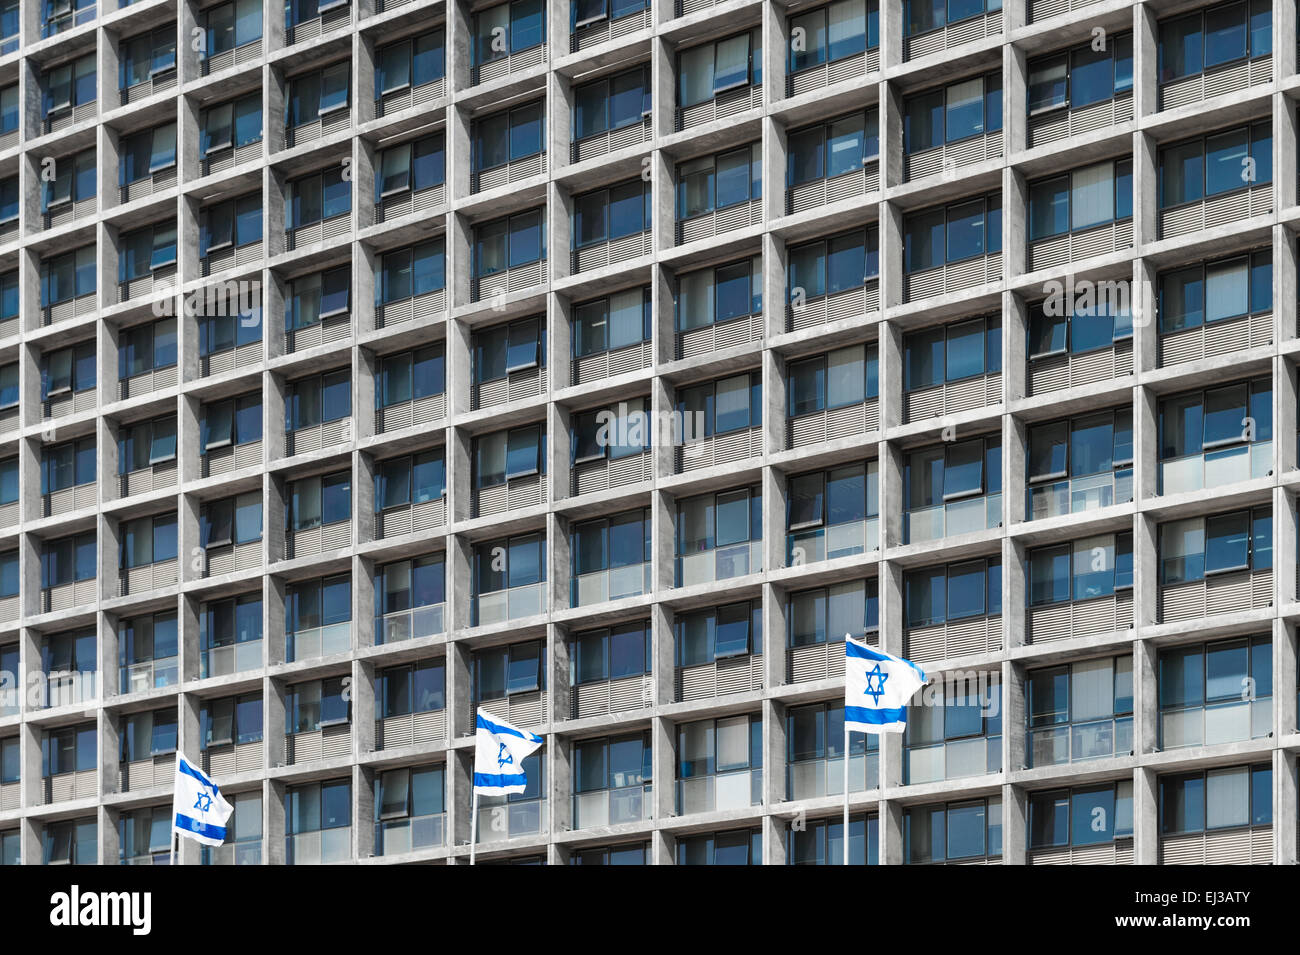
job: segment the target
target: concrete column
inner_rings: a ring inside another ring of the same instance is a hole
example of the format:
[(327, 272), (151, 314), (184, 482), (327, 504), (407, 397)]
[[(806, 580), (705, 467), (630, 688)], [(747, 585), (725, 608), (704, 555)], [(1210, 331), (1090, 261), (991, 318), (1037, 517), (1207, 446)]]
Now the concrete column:
[(1159, 855), (1158, 812), (1158, 791), (1156, 771), (1152, 768), (1136, 767), (1133, 772), (1134, 865), (1154, 865), (1158, 863)]

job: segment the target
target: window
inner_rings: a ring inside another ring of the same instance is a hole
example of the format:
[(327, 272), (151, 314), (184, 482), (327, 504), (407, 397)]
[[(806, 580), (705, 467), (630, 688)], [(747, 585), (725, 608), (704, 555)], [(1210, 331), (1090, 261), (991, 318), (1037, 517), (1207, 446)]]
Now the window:
[(42, 83), (43, 97), (43, 118), (49, 118), (55, 114), (95, 101), (97, 93), (96, 80), (96, 55), (92, 52), (73, 61), (66, 62), (45, 72)]
[[(19, 287), (18, 272), (16, 271), (0, 276), (0, 323), (18, 317), (19, 311)], [(0, 376), (4, 371), (0, 369)], [(0, 398), (1, 405), (4, 399)], [(0, 390), (5, 386), (0, 385)]]
[(541, 0), (516, 0), (514, 2), (503, 4), (480, 11), (472, 16), (472, 40), (473, 66), (478, 67), (540, 45), (545, 41), (545, 8)]
[(570, 865), (579, 865), (640, 866), (647, 865), (649, 844), (633, 844), (613, 847), (585, 848), (575, 849), (570, 856)]
[(476, 490), (501, 485), (515, 478), (545, 474), (545, 433), (542, 425), (535, 424), (479, 437), (474, 440), (474, 477)]
[[(679, 814), (728, 808), (735, 809), (760, 803), (756, 790), (763, 764), (762, 737), (762, 720), (759, 715), (740, 715), (677, 725), (677, 767)], [(715, 798), (708, 799), (711, 789)]]
[(1160, 744), (1163, 749), (1197, 745), (1211, 745), (1265, 737), (1272, 733), (1273, 691), (1272, 643), (1268, 634), (1167, 649), (1160, 652), (1158, 664), (1158, 697), (1160, 712)]
[(293, 77), (289, 83), (289, 95), (286, 102), (286, 123), (291, 128), (296, 128), (321, 119), (334, 112), (348, 109), (350, 102), (350, 61), (344, 61), (325, 68)]
[(351, 413), (351, 386), (349, 369), (291, 382), (286, 408), (286, 431), (293, 432), (348, 417)]
[(341, 166), (322, 171), (288, 183), (288, 210), (289, 228), (296, 229), (317, 222), (345, 215), (350, 211), (350, 180), (344, 176), (345, 169)]
[(384, 357), (380, 362), (379, 373), (376, 379), (376, 399), (379, 407), (384, 408), (445, 393), (445, 349), (443, 345), (435, 345)]
[(440, 133), (384, 149), (378, 156), (375, 201), (380, 202), (387, 197), (408, 192), (417, 193), (445, 183), (445, 137)]
[[(701, 582), (689, 568), (688, 559), (712, 550), (723, 550), (762, 540), (762, 502), (760, 485), (679, 500), (676, 525), (677, 555), (684, 560), (679, 563), (678, 586)], [(749, 566), (749, 548), (742, 548), (741, 552), (725, 557), (718, 555), (717, 575), (724, 576), (723, 562), (732, 564), (728, 576), (736, 576), (758, 570)], [(712, 579), (712, 574), (704, 573), (705, 579)]]
[(202, 454), (207, 454), (216, 448), (246, 444), (262, 440), (262, 403), (260, 393), (251, 393), (239, 397), (205, 404), (200, 418), (200, 448)]
[(120, 50), (119, 87), (124, 90), (150, 80), (157, 76), (176, 71), (176, 23), (122, 41)]
[(242, 545), (259, 541), (262, 536), (262, 496), (259, 490), (206, 504), (200, 512), (200, 545), (206, 549), (226, 545)]
[[(907, 512), (915, 512), (1001, 492), (1002, 441), (1000, 437), (953, 442), (943, 447), (914, 451), (906, 456), (904, 470), (904, 507)], [(947, 533), (957, 532), (950, 528)]]
[(168, 123), (124, 138), (120, 144), (119, 165), (119, 185), (124, 188), (143, 180), (161, 171), (174, 169), (176, 164), (177, 136), (176, 123)]
[(1101, 844), (1133, 835), (1133, 801), (1132, 780), (1121, 780), (1117, 782), (1073, 789), (1029, 793), (1028, 846), (1031, 850), (1053, 847), (1081, 847)]
[(351, 781), (346, 779), (289, 787), (286, 796), (286, 833), (288, 845), (287, 860), (288, 864), (332, 863), (345, 861), (351, 857)]
[(857, 639), (874, 642), (878, 639), (879, 617), (878, 581), (874, 578), (832, 584), (828, 586), (794, 593), (789, 596), (787, 643), (792, 648), (844, 642), (845, 633)]
[(621, 624), (610, 628), (575, 635), (570, 642), (570, 678), (573, 686), (629, 678), (651, 673), (653, 644), (651, 623), (647, 620)]
[(1158, 163), (1160, 198), (1160, 207), (1164, 209), (1272, 181), (1272, 122), (1265, 122), (1220, 132), (1186, 142), (1164, 147), (1160, 150)]
[(1251, 445), (1272, 440), (1272, 378), (1262, 378), (1164, 399), (1160, 406), (1160, 458), (1162, 462), (1204, 455), (1208, 464), (1242, 453)]
[(533, 210), (493, 221), (476, 227), (474, 231), (474, 251), (475, 277), (478, 278), (545, 259), (545, 216), (543, 210)]
[(97, 765), (97, 755), (98, 732), (94, 722), (77, 727), (46, 731), (42, 737), (42, 776), (46, 778), (76, 772), (93, 771)]
[(836, 0), (815, 10), (790, 18), (790, 30), (792, 37), (799, 37), (799, 43), (792, 43), (788, 69), (792, 73), (860, 54), (866, 50), (879, 48), (879, 5), (877, 0)]
[(1158, 26), (1158, 76), (1161, 84), (1207, 71), (1232, 62), (1266, 55), (1272, 53), (1272, 0), (1251, 0), (1212, 7), (1186, 16), (1161, 22)]
[(421, 849), (443, 844), (442, 826), (427, 825), (431, 818), (445, 813), (445, 772), (443, 766), (422, 766), (387, 770), (375, 775), (376, 848), (383, 855)]
[(575, 305), (573, 311), (572, 345), (574, 358), (581, 358), (616, 350), (652, 340), (651, 289), (647, 287), (620, 291), (600, 299)]
[(913, 36), (942, 28), (947, 25), (1000, 10), (1002, 6), (1001, 0), (946, 0), (906, 0), (903, 4), (904, 36)]
[[(46, 638), (41, 648), (41, 671), (48, 676), (73, 673), (92, 673), (98, 671), (97, 662), (98, 641), (94, 630), (53, 635)], [(68, 772), (78, 768), (94, 767), (94, 751), (93, 744), (89, 754), (89, 762), (85, 763), (85, 753), (79, 752), (75, 756), (85, 764), (77, 768), (69, 763), (66, 768), (54, 770), (57, 772)], [(51, 775), (47, 770), (43, 775)]]
[(206, 59), (262, 39), (262, 0), (234, 0), (208, 9), (206, 13)]
[(122, 762), (133, 762), (151, 759), (156, 756), (174, 754), (177, 748), (177, 716), (175, 711), (160, 710), (152, 712), (133, 714), (123, 720), (120, 757)]
[(376, 643), (383, 644), (442, 633), (442, 606), (445, 602), (446, 576), (444, 555), (438, 554), (394, 562), (378, 567), (374, 577), (374, 595), (376, 614)]
[(413, 455), (378, 462), (376, 478), (376, 512), (397, 507), (405, 507), (443, 498), (446, 490), (444, 450), (440, 448)]
[(573, 767), (574, 829), (639, 821), (650, 814), (646, 798), (653, 774), (652, 751), (649, 730), (630, 735), (578, 741), (573, 744)]
[(904, 811), (904, 859), (907, 864), (942, 863), (946, 861), (978, 857), (999, 858), (1002, 852), (1002, 807), (1000, 797), (929, 807), (912, 808)]
[(41, 557), (42, 590), (47, 590), (55, 587), (95, 578), (97, 574), (97, 549), (95, 532), (91, 532), (61, 539), (44, 542)]
[(1132, 727), (1133, 701), (1133, 660), (1131, 655), (1095, 659), (1028, 671), (1026, 679), (1026, 698), (1030, 766), (1043, 766), (1124, 754), (1133, 748)]
[[(263, 737), (263, 713), (262, 700), (259, 694), (253, 693), (235, 697), (201, 701), (199, 715), (200, 749), (205, 752), (212, 748), (261, 742)], [(171, 726), (171, 743), (174, 750), (175, 726), (174, 721)]]
[[(842, 819), (807, 820), (801, 827), (790, 826), (787, 850), (790, 865), (841, 865), (844, 858), (843, 832), (844, 826)], [(879, 835), (878, 816), (854, 814), (849, 820), (849, 865), (879, 865)], [(874, 735), (866, 738), (874, 740)]]
[(1031, 241), (1085, 229), (1132, 217), (1132, 160), (1120, 160), (1077, 169), (1065, 175), (1029, 185), (1029, 221)]
[(1161, 777), (1159, 781), (1159, 814), (1161, 835), (1171, 835), (1237, 827), (1269, 825), (1273, 822), (1272, 799), (1272, 768), (1267, 762), (1258, 765), (1229, 767)]
[(677, 839), (677, 865), (727, 865), (753, 866), (762, 864), (762, 833), (760, 829), (713, 833), (705, 835), (684, 836)]
[(574, 200), (573, 225), (573, 244), (576, 249), (649, 231), (652, 223), (652, 195), (650, 182), (637, 180), (577, 196)]
[(910, 572), (904, 577), (904, 597), (907, 627), (925, 627), (982, 615), (994, 616), (1001, 614), (1001, 564), (999, 558), (984, 558), (971, 561)]
[(714, 99), (718, 94), (741, 87), (761, 85), (761, 30), (755, 30), (689, 48), (678, 53), (677, 64), (678, 88), (678, 107), (685, 108)]
[(315, 732), (325, 727), (349, 724), (351, 717), (351, 710), (348, 677), (338, 676), (320, 680), (292, 685), (288, 689), (286, 695), (286, 710), (287, 728), (292, 733)]
[(878, 396), (878, 349), (873, 343), (838, 349), (822, 356), (791, 362), (788, 368), (788, 416), (793, 417), (856, 404)]
[[(786, 716), (787, 798), (794, 799), (814, 798), (843, 792), (844, 724), (844, 704), (839, 702), (788, 707)], [(851, 737), (849, 775), (850, 793), (876, 788), (879, 784), (879, 736), (875, 734), (855, 734)], [(835, 768), (828, 761), (840, 764)]]
[(871, 541), (865, 541), (861, 526), (879, 516), (879, 483), (878, 462), (869, 462), (795, 476), (789, 479), (786, 508), (790, 550), (788, 558), (792, 567), (803, 563), (835, 558), (863, 552)]
[(1001, 749), (1002, 717), (1000, 682), (996, 672), (992, 674), (968, 673), (939, 679), (922, 705), (910, 705), (903, 743), (905, 750), (905, 782), (916, 784), (1001, 771)]
[(1075, 109), (1110, 99), (1133, 88), (1133, 42), (1131, 33), (1112, 38), (1108, 36), (1103, 50), (1095, 50), (1092, 44), (1032, 61), (1029, 65), (1027, 99), (1029, 115), (1063, 107)]
[(42, 262), (41, 286), (41, 307), (46, 308), (77, 298), (94, 293), (97, 287), (96, 283), (97, 267), (95, 260), (95, 248), (93, 244), (68, 253), (52, 257)]
[(577, 87), (574, 92), (573, 141), (577, 142), (641, 122), (650, 115), (652, 90), (649, 73), (651, 69), (646, 65)]
[(45, 865), (63, 865), (67, 864), (96, 865), (98, 854), (97, 824), (95, 817), (63, 822), (52, 822), (45, 825), (43, 839), (43, 860)]
[(544, 687), (545, 650), (543, 641), (533, 641), (476, 651), (473, 659), (474, 701), (479, 702), (503, 698), (518, 692), (541, 691)]
[(259, 93), (216, 106), (210, 107), (203, 112), (200, 122), (200, 153), (203, 157), (230, 147), (237, 148), (261, 141), (263, 135), (261, 94)]
[(545, 542), (542, 536), (534, 534), (484, 543), (476, 547), (474, 557), (474, 573), (475, 597), (522, 587), (531, 587), (545, 580), (546, 568), (544, 564)]
[(1001, 372), (1001, 324), (999, 316), (966, 321), (910, 334), (904, 338), (904, 390), (909, 392), (967, 378)]
[(163, 368), (177, 365), (177, 322), (173, 317), (149, 324), (135, 326), (122, 332), (119, 341), (119, 379), (124, 380)]
[[(93, 389), (96, 384), (95, 344), (92, 340), (77, 345), (48, 353), (43, 357), (41, 373), (41, 400), (45, 401), (63, 395), (78, 393)], [(13, 387), (15, 405), (17, 401), (16, 365), (14, 365), (15, 379)]]
[[(19, 367), (17, 363), (0, 366), (0, 409), (9, 409), (17, 407), (19, 398)], [(41, 364), (42, 392), (42, 401), (47, 398), (47, 389), (48, 373), (50, 362), (50, 356), (46, 354)], [(68, 389), (71, 389), (71, 364), (69, 360)], [(90, 350), (93, 368), (93, 344)], [(71, 359), (71, 350), (67, 350)]]
[[(73, 487), (94, 484), (96, 480), (97, 455), (95, 436), (88, 437), (44, 448), (42, 452), (41, 469), (41, 492), (43, 496)], [(10, 503), (10, 491), (13, 501), (17, 501), (17, 458), (0, 464), (0, 503)]]
[(680, 163), (677, 168), (677, 219), (681, 221), (761, 198), (762, 143), (754, 143), (736, 150)]
[[(42, 178), (42, 192), (41, 213), (47, 214), (61, 206), (93, 199), (97, 193), (96, 150), (88, 149), (74, 155), (60, 158), (54, 164), (52, 180)], [(0, 221), (16, 220), (18, 213), (17, 178), (5, 181), (3, 202), (0, 211)]]
[[(570, 533), (570, 549), (572, 556), (572, 606), (635, 595), (646, 592), (645, 578), (651, 559), (651, 523), (649, 510), (643, 508), (608, 518), (573, 524)], [(581, 578), (601, 573), (600, 585), (588, 593)]]
[(870, 226), (863, 230), (859, 230), (803, 245), (791, 247), (788, 253), (788, 284), (791, 303), (796, 307), (824, 296), (862, 287), (879, 276), (879, 248), (877, 227)]
[(679, 615), (674, 624), (676, 652), (676, 667), (686, 667), (709, 664), (718, 659), (746, 655), (761, 651), (762, 611), (760, 603), (746, 601), (691, 614)]
[[(13, 457), (0, 461), (0, 505), (7, 505), (17, 503), (19, 494), (19, 458)], [(73, 463), (61, 458), (58, 463), (58, 474), (60, 478), (69, 482), (64, 486), (71, 486), (78, 474)], [(72, 460), (79, 463), (76, 458), (76, 442), (71, 442)], [(44, 486), (47, 480), (45, 472), (46, 467), (43, 460), (42, 469), (42, 481)], [(91, 449), (88, 455), (93, 465), (94, 453)], [(45, 456), (49, 457), (52, 449), (46, 449)], [(93, 481), (93, 466), (89, 473)]]
[(327, 318), (350, 313), (350, 266), (346, 265), (296, 279), (291, 282), (287, 306), (286, 324), (293, 330), (311, 327)]
[(445, 288), (445, 240), (440, 238), (413, 247), (385, 253), (381, 259), (379, 282), (376, 291), (379, 305), (406, 300)]
[(761, 376), (756, 372), (719, 380), (703, 385), (681, 389), (676, 408), (684, 429), (683, 440), (688, 442), (761, 425), (762, 406), (761, 395)]
[(1247, 255), (1200, 264), (1161, 275), (1159, 279), (1159, 300), (1160, 332), (1166, 334), (1228, 320), (1271, 311), (1273, 307), (1272, 292), (1273, 266), (1271, 248)]
[(878, 110), (874, 108), (834, 119), (818, 125), (789, 132), (788, 144), (787, 186), (792, 187), (807, 182), (834, 178), (860, 170), (866, 164), (877, 159), (879, 152), (879, 131)]
[(121, 526), (119, 567), (124, 570), (177, 559), (177, 515), (170, 514), (124, 521)]
[(302, 478), (288, 483), (289, 506), (287, 515), (289, 528), (296, 533), (349, 520), (351, 515), (351, 474), (349, 470), (327, 475)]
[[(0, 135), (18, 131), (19, 126), (19, 108), (18, 85), (14, 84), (0, 90)], [(13, 8), (16, 10), (16, 3)]]
[(544, 317), (539, 316), (507, 324), (498, 325), (473, 335), (474, 384), (504, 379), (514, 372), (545, 367), (546, 329)]
[(1056, 545), (1029, 551), (1027, 557), (1029, 573), (1029, 606), (1110, 596), (1120, 589), (1132, 587), (1133, 573), (1132, 533), (1112, 534), (1080, 538), (1069, 544)]
[(904, 222), (904, 269), (909, 274), (984, 255), (995, 254), (1001, 252), (1001, 200), (999, 195), (992, 195), (908, 216)]
[[(122, 694), (174, 685), (178, 680), (178, 625), (176, 612), (172, 611), (123, 621), (119, 629), (119, 662)], [(172, 715), (167, 745), (161, 752), (175, 749), (175, 716)], [(135, 759), (149, 758), (148, 748), (137, 742)]]
[(652, 425), (648, 398), (638, 398), (622, 402), (615, 407), (575, 413), (572, 417), (571, 440), (573, 463), (580, 464), (600, 460), (615, 460), (642, 453), (650, 448)]
[(1190, 582), (1225, 572), (1265, 570), (1272, 567), (1272, 508), (1265, 506), (1230, 513), (1172, 521), (1159, 525), (1160, 583), (1165, 586)]
[(177, 265), (177, 231), (175, 223), (160, 223), (120, 236), (119, 283), (125, 283), (150, 275), (156, 270)]
[(445, 76), (445, 31), (439, 29), (383, 46), (376, 51), (376, 73), (375, 84), (376, 98), (405, 89), (422, 87)]
[(1030, 428), (1027, 470), (1030, 483), (1078, 478), (1133, 467), (1133, 430), (1131, 409), (1126, 408), (1067, 421), (1059, 421)]
[(675, 305), (675, 324), (680, 333), (762, 313), (762, 287), (763, 281), (762, 256), (755, 257), (717, 267), (688, 272), (678, 277)]
[(286, 0), (285, 7), (285, 15), (286, 27), (291, 27), (321, 18), (328, 11), (348, 7), (348, 0)]
[(233, 246), (241, 248), (261, 241), (263, 237), (263, 202), (260, 192), (223, 202), (203, 210), (200, 219), (200, 257), (206, 259), (212, 252)]
[(1000, 73), (991, 73), (984, 76), (978, 76), (919, 94), (905, 101), (903, 109), (904, 152), (909, 155), (965, 139), (998, 131), (1002, 128), (1002, 79)]
[(213, 310), (218, 313), (200, 316), (198, 323), (199, 335), (199, 355), (203, 358), (240, 347), (262, 342), (262, 307), (260, 302), (227, 302)]
[(414, 713), (445, 710), (445, 665), (443, 659), (422, 661), (380, 670), (377, 675), (377, 688), (381, 717), (386, 718), (408, 715)]
[(574, 0), (571, 7), (571, 25), (574, 30), (590, 24), (604, 20), (616, 21), (650, 7), (648, 0)]
[(507, 165), (508, 163), (545, 152), (545, 127), (542, 102), (536, 102), (501, 112), (475, 121), (472, 135), (474, 163), (474, 171), (478, 172)]
[[(238, 645), (259, 643), (263, 637), (262, 615), (263, 605), (260, 593), (252, 593), (229, 598), (207, 602), (202, 605), (199, 612), (200, 634), (200, 647), (204, 654), (205, 676), (218, 674), (208, 672), (206, 655), (210, 651)], [(257, 739), (261, 737), (260, 701), (258, 706)]]
[(1115, 342), (1132, 337), (1132, 318), (1126, 293), (1120, 293), (1116, 285), (1116, 293), (1103, 292), (1095, 303), (1078, 303), (1072, 313), (1067, 312), (1062, 302), (1051, 299), (1030, 307), (1028, 353), (1031, 359), (1066, 353), (1076, 354), (1113, 346)]

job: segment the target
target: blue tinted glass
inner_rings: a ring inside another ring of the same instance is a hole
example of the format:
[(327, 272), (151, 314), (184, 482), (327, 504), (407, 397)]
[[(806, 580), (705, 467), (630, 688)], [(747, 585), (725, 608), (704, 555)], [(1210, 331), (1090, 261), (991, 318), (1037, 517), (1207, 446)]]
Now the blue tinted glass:
[(526, 50), (541, 44), (544, 37), (543, 7), (541, 0), (520, 0), (511, 4), (510, 25), (511, 53)]
[(982, 254), (986, 251), (985, 242), (985, 221), (983, 201), (977, 201), (953, 207), (948, 210), (947, 243), (947, 261), (954, 262)]

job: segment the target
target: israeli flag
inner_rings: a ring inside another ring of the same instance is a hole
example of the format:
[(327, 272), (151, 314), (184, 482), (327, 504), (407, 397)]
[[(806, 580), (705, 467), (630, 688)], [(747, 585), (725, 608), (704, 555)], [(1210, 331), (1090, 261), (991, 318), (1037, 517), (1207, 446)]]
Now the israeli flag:
[(543, 739), (535, 734), (517, 728), (479, 708), (477, 716), (476, 744), (473, 782), (474, 792), (479, 795), (505, 795), (525, 792), (527, 778), (522, 767), (523, 760), (543, 744)]
[(906, 704), (913, 694), (927, 682), (926, 674), (912, 662), (874, 649), (846, 634), (845, 685), (845, 724), (847, 729), (868, 733), (904, 732), (906, 724)]
[(224, 843), (227, 833), (226, 823), (234, 808), (226, 801), (210, 778), (178, 752), (174, 789), (173, 813), (174, 817), (173, 832), (208, 846), (219, 846)]

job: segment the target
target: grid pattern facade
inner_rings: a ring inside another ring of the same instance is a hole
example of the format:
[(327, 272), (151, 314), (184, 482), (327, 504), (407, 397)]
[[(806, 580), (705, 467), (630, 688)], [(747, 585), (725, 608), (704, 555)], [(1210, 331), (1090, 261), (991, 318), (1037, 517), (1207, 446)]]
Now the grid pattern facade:
[[(857, 862), (1292, 862), (1296, 861), (1297, 621), (1297, 43), (1293, 4), (1024, 0), (943, 11), (886, 3), (679, 0), (652, 4), (358, 0), (276, 3), (15, 3), (0, 14), (0, 666), (18, 685), (0, 705), (0, 832), (6, 862), (164, 862), (175, 749), (209, 770), (237, 807), (231, 844), (214, 853), (182, 842), (183, 863), (468, 862), (475, 706), (543, 735), (528, 793), (481, 807), (480, 862), (794, 863), (839, 861), (843, 630), (991, 695), (990, 707), (953, 688), (908, 733), (851, 750), (851, 841)], [(1059, 289), (1130, 296), (1112, 310), (1050, 304)]]

